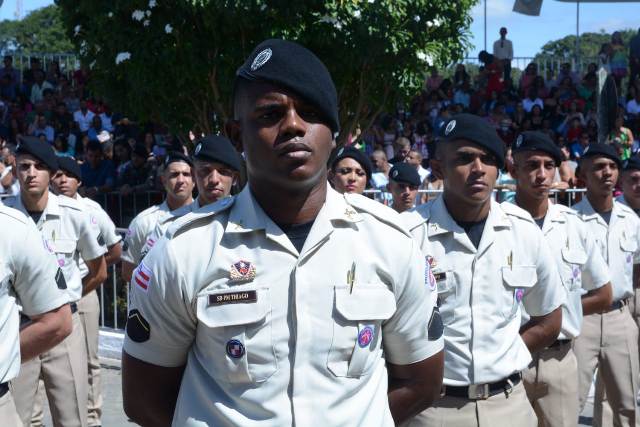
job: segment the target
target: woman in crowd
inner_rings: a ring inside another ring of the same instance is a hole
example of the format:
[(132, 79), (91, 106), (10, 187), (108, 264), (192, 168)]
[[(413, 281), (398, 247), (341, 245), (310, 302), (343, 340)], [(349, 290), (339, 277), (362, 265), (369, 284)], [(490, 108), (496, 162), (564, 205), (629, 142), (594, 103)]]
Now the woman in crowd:
[(615, 79), (617, 88), (621, 88), (621, 82), (624, 77), (626, 77), (628, 65), (627, 50), (623, 42), (621, 34), (619, 31), (615, 31), (611, 37), (611, 72)]
[(372, 170), (372, 166), (370, 161), (364, 153), (352, 146), (340, 148), (336, 156), (332, 162), (329, 174), (329, 180), (335, 190), (341, 193), (353, 193), (362, 194), (367, 187), (371, 178)]

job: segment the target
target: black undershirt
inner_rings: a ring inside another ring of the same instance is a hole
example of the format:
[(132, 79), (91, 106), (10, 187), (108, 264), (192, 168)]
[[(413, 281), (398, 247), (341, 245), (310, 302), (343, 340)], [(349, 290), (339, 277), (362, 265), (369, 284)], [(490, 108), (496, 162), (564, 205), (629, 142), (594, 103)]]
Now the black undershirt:
[(609, 212), (600, 212), (599, 214), (605, 222), (609, 225), (611, 217), (612, 211), (607, 211)]
[(28, 211), (28, 213), (35, 223), (38, 224), (39, 220), (41, 217), (43, 213), (43, 211), (37, 212)]
[(302, 224), (280, 225), (280, 227), (287, 236), (298, 252), (301, 252), (305, 242), (311, 229), (313, 225), (314, 221)]
[(476, 248), (480, 247), (479, 246), (487, 218), (484, 218), (483, 220), (475, 222), (470, 222), (456, 221), (459, 226), (462, 227), (469, 238)]
[(538, 219), (533, 218), (535, 219), (534, 220), (541, 230), (543, 227), (543, 226), (546, 215)]

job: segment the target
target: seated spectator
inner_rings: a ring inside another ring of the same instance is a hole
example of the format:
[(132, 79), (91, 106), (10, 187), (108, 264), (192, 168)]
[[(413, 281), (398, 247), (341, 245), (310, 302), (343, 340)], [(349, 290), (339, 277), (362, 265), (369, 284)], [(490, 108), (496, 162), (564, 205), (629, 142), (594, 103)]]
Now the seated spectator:
[(544, 103), (542, 99), (537, 95), (537, 90), (533, 87), (528, 90), (526, 99), (525, 97), (522, 102), (523, 107), (526, 113), (530, 113), (534, 105), (538, 105), (542, 110), (544, 107)]
[(98, 141), (98, 135), (103, 131), (102, 126), (102, 121), (99, 115), (94, 115), (91, 120), (91, 124), (87, 131), (87, 135), (91, 141)]
[[(13, 57), (9, 55), (5, 55), (3, 59), (3, 63), (4, 67), (0, 69), (0, 77), (4, 78), (6, 76), (9, 83), (13, 88), (13, 92), (16, 93), (19, 89), (21, 81), (20, 76), (20, 71), (13, 67)], [(15, 98), (9, 98), (12, 100)]]
[(567, 77), (572, 85), (577, 85), (579, 82), (579, 78), (577, 74), (571, 70), (571, 63), (562, 63), (556, 81), (556, 86), (561, 86)]
[(53, 147), (56, 155), (60, 157), (74, 157), (75, 153), (72, 147), (70, 147), (66, 137), (62, 135), (57, 135), (53, 144)]
[(495, 92), (501, 92), (503, 87), (502, 85), (503, 67), (501, 62), (496, 59), (493, 55), (485, 51), (481, 51), (479, 55), (479, 60), (485, 65), (484, 73), (487, 79), (486, 89), (488, 98)]
[(538, 75), (538, 69), (537, 64), (533, 63), (529, 63), (522, 74), (520, 78), (519, 86), (521, 94), (527, 94), (532, 86), (535, 80)]
[(611, 143), (615, 144), (620, 148), (621, 160), (627, 160), (632, 155), (632, 147), (634, 140), (633, 134), (630, 129), (623, 126), (624, 122), (624, 117), (618, 116), (614, 123), (614, 128), (608, 136), (607, 143)]
[(34, 78), (34, 82), (31, 87), (30, 96), (30, 100), (33, 105), (43, 100), (43, 91), (47, 89), (53, 90), (55, 87), (45, 80), (45, 73), (41, 70), (36, 70), (33, 74)]
[(543, 121), (544, 117), (543, 119), (542, 108), (537, 104), (533, 105), (533, 106), (529, 115), (529, 119), (531, 120), (531, 126), (533, 130), (538, 130), (542, 129)]
[(53, 144), (54, 138), (55, 133), (53, 127), (48, 124), (45, 116), (40, 114), (35, 117), (34, 122), (29, 125), (28, 132), (29, 135), (38, 137), (43, 136), (48, 143)]
[(96, 141), (89, 141), (86, 146), (85, 161), (81, 166), (82, 180), (85, 186), (84, 191), (86, 197), (94, 197), (97, 195), (106, 193), (110, 191), (114, 188), (115, 178), (115, 173), (113, 163), (103, 158), (103, 153), (101, 144)]
[(397, 163), (404, 162), (409, 153), (411, 149), (411, 144), (410, 140), (404, 137), (400, 137), (395, 140), (394, 144), (394, 148), (395, 156), (389, 161), (392, 165)]
[(574, 142), (569, 142), (569, 146), (570, 158), (577, 161), (581, 158), (585, 148), (589, 145), (590, 141), (589, 136), (585, 131), (580, 136), (579, 140), (573, 141)]
[(390, 204), (391, 198), (383, 191), (386, 191), (386, 187), (388, 183), (388, 175), (391, 168), (384, 150), (375, 150), (371, 155), (372, 171), (371, 184), (374, 189), (382, 191), (384, 193), (376, 193), (375, 199), (380, 202), (386, 205)]
[(469, 108), (471, 100), (471, 92), (469, 82), (465, 81), (454, 91), (453, 102), (454, 104), (458, 104), (462, 105), (465, 109)]
[(511, 145), (515, 139), (516, 133), (514, 129), (514, 125), (511, 118), (507, 117), (503, 119), (500, 123), (499, 127), (497, 128), (497, 132), (500, 137), (507, 147)]
[(632, 118), (639, 115), (640, 113), (640, 91), (636, 91), (634, 98), (628, 101), (626, 105), (626, 113)]
[(439, 75), (438, 70), (436, 67), (431, 67), (430, 74), (425, 83), (425, 89), (428, 91), (433, 91), (438, 90), (443, 80), (443, 77)]
[(5, 144), (0, 151), (0, 194), (7, 195), (18, 195), (20, 191), (20, 186), (17, 177), (15, 158), (16, 146), (12, 144)]
[(126, 165), (130, 161), (131, 157), (131, 146), (123, 139), (117, 139), (114, 143), (114, 156), (113, 161), (116, 168), (116, 174), (117, 180), (119, 180)]
[(117, 185), (122, 195), (126, 195), (137, 192), (147, 191), (152, 188), (153, 182), (152, 169), (147, 161), (149, 154), (145, 146), (139, 144), (134, 147), (132, 154), (131, 159), (127, 164), (119, 177)]
[(415, 167), (420, 177), (421, 185), (427, 180), (430, 175), (430, 171), (426, 169), (422, 166), (423, 156), (417, 151), (411, 150), (408, 155), (405, 162)]
[(74, 122), (73, 115), (68, 112), (65, 102), (58, 102), (53, 113), (51, 120), (51, 124), (57, 134), (63, 134), (67, 135), (71, 132), (74, 126)]
[(568, 116), (570, 125), (566, 133), (566, 138), (570, 143), (578, 140), (585, 131), (584, 127), (582, 125), (581, 121), (578, 117), (574, 116)]
[[(77, 124), (79, 130), (83, 133), (87, 133), (92, 123), (93, 117), (96, 115), (88, 109), (87, 102), (85, 99), (80, 102), (80, 108), (74, 112), (73, 116), (74, 120)], [(85, 180), (85, 188), (89, 186), (87, 184)]]
[(468, 83), (470, 82), (470, 77), (465, 68), (464, 64), (457, 64), (456, 67), (453, 78), (453, 84), (455, 88), (462, 86), (465, 82)]
[(102, 129), (103, 129), (113, 134), (115, 128), (114, 125), (115, 120), (113, 114), (109, 105), (105, 104), (102, 112), (99, 116), (101, 120), (102, 125)]
[(14, 84), (11, 80), (11, 76), (8, 74), (0, 74), (0, 99), (10, 100), (10, 101), (15, 99), (18, 91), (18, 86)]
[(75, 117), (75, 112), (81, 109), (81, 101), (78, 95), (78, 91), (74, 88), (70, 88), (67, 94), (64, 95), (63, 101), (66, 106), (68, 111), (74, 112), (74, 119)]

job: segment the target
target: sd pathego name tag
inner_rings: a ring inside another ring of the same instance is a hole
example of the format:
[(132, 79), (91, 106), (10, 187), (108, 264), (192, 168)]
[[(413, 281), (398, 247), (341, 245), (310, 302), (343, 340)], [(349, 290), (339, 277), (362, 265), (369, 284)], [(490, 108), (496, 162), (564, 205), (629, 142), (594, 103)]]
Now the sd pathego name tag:
[(214, 305), (232, 304), (239, 303), (253, 303), (257, 302), (257, 292), (254, 290), (247, 291), (240, 291), (209, 295), (208, 304), (209, 306)]

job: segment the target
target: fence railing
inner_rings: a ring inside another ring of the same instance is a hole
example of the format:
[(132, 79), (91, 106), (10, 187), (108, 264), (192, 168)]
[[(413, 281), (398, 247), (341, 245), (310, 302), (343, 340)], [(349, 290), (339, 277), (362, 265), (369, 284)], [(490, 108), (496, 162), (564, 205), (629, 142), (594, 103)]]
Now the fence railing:
[[(129, 295), (129, 283), (121, 277), (121, 264), (119, 263), (109, 267), (109, 273), (107, 281), (101, 286), (98, 292), (101, 306), (100, 326), (115, 329), (123, 329), (126, 323), (127, 311)], [(559, 203), (571, 206), (579, 201), (585, 192), (585, 189), (569, 189), (567, 190), (552, 190), (550, 196), (555, 203)], [(495, 196), (498, 200), (508, 196), (510, 192), (507, 190), (495, 190)], [(443, 190), (420, 190), (421, 193), (425, 193), (434, 197), (441, 193)], [(388, 194), (377, 190), (367, 190), (367, 193), (377, 197), (385, 196)], [(124, 236), (126, 229), (118, 227), (117, 232)]]
[[(571, 64), (571, 70), (578, 72), (586, 70), (588, 65), (592, 63), (598, 64), (600, 60), (596, 57), (581, 57), (578, 61), (573, 57), (569, 58), (557, 57), (513, 57), (511, 63), (512, 69), (516, 69), (524, 71), (528, 64), (533, 63), (537, 64), (538, 68), (538, 75), (545, 77), (548, 70), (551, 70), (556, 76), (560, 68), (563, 63), (567, 63)], [(477, 57), (465, 57), (462, 63), (465, 64), (472, 64), (478, 66), (483, 65)]]

